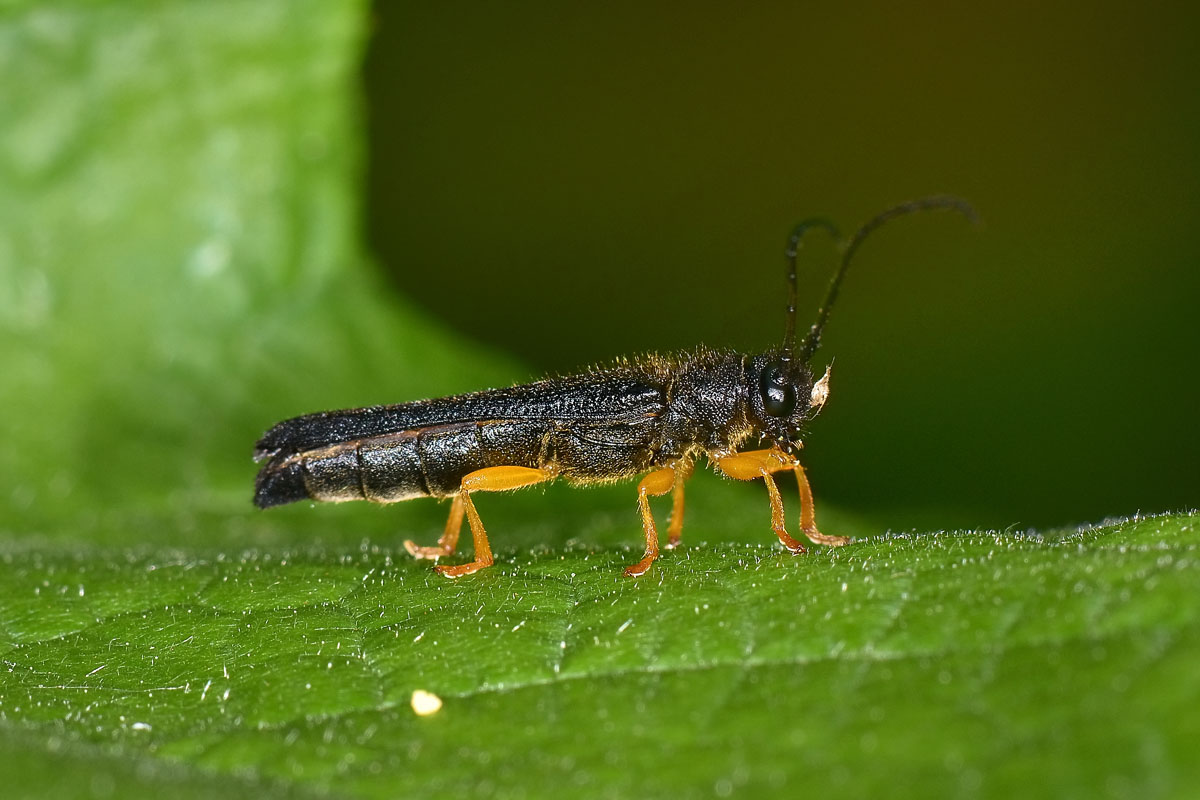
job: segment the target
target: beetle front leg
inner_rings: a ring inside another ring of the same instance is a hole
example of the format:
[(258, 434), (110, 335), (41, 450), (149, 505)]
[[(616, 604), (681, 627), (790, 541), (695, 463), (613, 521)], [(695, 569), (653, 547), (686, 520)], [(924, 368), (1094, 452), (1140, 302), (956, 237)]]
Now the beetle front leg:
[(850, 537), (823, 534), (817, 528), (815, 521), (815, 514), (812, 491), (802, 466), (796, 464), (793, 470), (796, 477), (801, 498), (801, 529), (806, 537), (815, 543), (833, 547), (846, 545), (851, 541)]
[(820, 533), (816, 528), (811, 489), (803, 470), (797, 461), (776, 448), (718, 456), (715, 460), (719, 469), (729, 477), (740, 480), (763, 478), (767, 488), (771, 506), (772, 528), (782, 543), (790, 552), (799, 553), (805, 552), (804, 544), (787, 533), (781, 496), (773, 478), (773, 473), (790, 469), (796, 474), (801, 496), (801, 530), (812, 542), (832, 546), (838, 546), (850, 542), (847, 537), (831, 536)]
[(805, 553), (804, 545), (787, 533), (782, 499), (771, 473), (794, 467), (794, 461), (789, 459), (777, 449), (768, 449), (735, 453), (715, 458), (718, 468), (729, 477), (739, 480), (763, 479), (767, 489), (771, 508), (771, 527), (786, 549), (793, 553)]

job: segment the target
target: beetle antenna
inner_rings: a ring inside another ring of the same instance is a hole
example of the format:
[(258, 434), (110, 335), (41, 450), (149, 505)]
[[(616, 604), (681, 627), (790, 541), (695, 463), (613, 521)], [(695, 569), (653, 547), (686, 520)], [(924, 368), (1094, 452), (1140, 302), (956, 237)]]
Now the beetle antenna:
[[(817, 318), (810, 330), (800, 350), (800, 361), (806, 363), (810, 360), (819, 346), (821, 335), (826, 324), (832, 307), (837, 298), (841, 283), (857, 250), (870, 234), (892, 219), (916, 212), (931, 210), (952, 210), (961, 213), (973, 223), (978, 221), (978, 216), (974, 208), (964, 200), (951, 196), (938, 195), (918, 199), (895, 206), (879, 214), (861, 226), (847, 244), (840, 264), (832, 280), (825, 299), (818, 312)], [(791, 292), (791, 304), (790, 309), (794, 309), (795, 285), (793, 280)], [(789, 333), (794, 329), (794, 311), (790, 311), (792, 315), (789, 319)]]
[(807, 233), (814, 228), (823, 228), (836, 240), (840, 238), (840, 233), (832, 223), (822, 218), (812, 218), (797, 224), (789, 236), (785, 254), (787, 265), (788, 298), (785, 333), (781, 357), (786, 372), (790, 372), (796, 340), (796, 314), (798, 298), (797, 277), (797, 255), (801, 242)]

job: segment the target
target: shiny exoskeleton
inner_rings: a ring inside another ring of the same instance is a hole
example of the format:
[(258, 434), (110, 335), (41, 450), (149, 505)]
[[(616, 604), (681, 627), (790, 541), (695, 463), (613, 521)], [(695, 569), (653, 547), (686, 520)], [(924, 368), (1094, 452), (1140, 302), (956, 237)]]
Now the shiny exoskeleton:
[[(804, 426), (818, 412), (828, 395), (828, 370), (816, 381), (809, 364), (853, 253), (866, 235), (890, 218), (921, 209), (950, 208), (972, 215), (970, 207), (956, 198), (932, 197), (895, 207), (872, 219), (851, 239), (815, 323), (799, 349), (795, 343), (796, 251), (804, 234), (813, 227), (833, 228), (819, 219), (796, 226), (787, 249), (789, 300), (784, 346), (758, 355), (702, 349), (681, 355), (637, 357), (577, 375), (439, 399), (305, 415), (276, 424), (256, 444), (255, 459), (267, 461), (258, 475), (254, 500), (261, 509), (301, 500), (396, 502), (422, 497), (454, 497), (446, 529), (437, 547), (406, 546), (415, 557), (437, 558), (453, 554), (465, 511), (475, 540), (475, 561), (436, 569), (453, 578), (494, 563), (486, 534), (470, 496), (472, 492), (509, 490), (556, 478), (579, 484), (615, 481), (647, 473), (639, 484), (639, 503), (646, 542), (645, 557), (625, 571), (630, 576), (643, 574), (658, 556), (658, 535), (647, 497), (674, 492), (669, 546), (679, 541), (683, 510), (683, 486), (697, 457), (704, 455), (722, 474), (739, 479), (764, 478), (770, 495), (773, 528), (788, 550), (801, 553), (805, 547), (785, 531), (782, 502), (772, 474), (788, 469), (796, 474), (802, 499), (801, 529), (810, 540), (835, 547), (850, 540), (817, 531), (807, 479), (795, 456)], [(764, 442), (765, 449), (741, 450), (751, 440)]]

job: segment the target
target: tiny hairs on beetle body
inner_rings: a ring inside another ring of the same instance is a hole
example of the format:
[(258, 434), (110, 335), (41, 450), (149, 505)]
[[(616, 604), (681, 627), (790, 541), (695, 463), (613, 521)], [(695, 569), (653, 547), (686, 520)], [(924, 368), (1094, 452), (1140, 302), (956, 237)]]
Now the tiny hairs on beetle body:
[(818, 218), (798, 224), (790, 235), (786, 251), (788, 298), (783, 345), (754, 355), (702, 348), (681, 354), (638, 356), (576, 375), (438, 399), (309, 414), (277, 423), (256, 443), (254, 458), (266, 462), (257, 475), (254, 502), (261, 509), (302, 500), (396, 502), (422, 497), (451, 498), (449, 518), (436, 546), (404, 545), (415, 558), (437, 559), (454, 553), (465, 513), (474, 541), (474, 561), (434, 567), (445, 577), (460, 577), (494, 564), (488, 538), (471, 497), (474, 492), (507, 491), (559, 478), (574, 484), (610, 482), (642, 476), (636, 490), (645, 539), (644, 558), (624, 570), (629, 577), (645, 574), (659, 554), (659, 536), (648, 498), (672, 493), (667, 548), (680, 542), (684, 507), (684, 484), (701, 454), (724, 476), (740, 480), (763, 479), (769, 496), (772, 529), (791, 553), (804, 553), (804, 545), (785, 530), (783, 502), (773, 474), (791, 470), (797, 479), (801, 503), (800, 530), (809, 541), (829, 546), (845, 545), (850, 539), (821, 533), (816, 526), (811, 489), (796, 455), (805, 425), (817, 414), (829, 395), (829, 368), (818, 378), (810, 364), (852, 258), (869, 234), (893, 218), (918, 211), (941, 209), (956, 211), (974, 221), (976, 212), (963, 199), (934, 195), (892, 207), (865, 223), (848, 242), (816, 319), (802, 342), (796, 342), (797, 250), (808, 231), (822, 228), (837, 238), (833, 225)]

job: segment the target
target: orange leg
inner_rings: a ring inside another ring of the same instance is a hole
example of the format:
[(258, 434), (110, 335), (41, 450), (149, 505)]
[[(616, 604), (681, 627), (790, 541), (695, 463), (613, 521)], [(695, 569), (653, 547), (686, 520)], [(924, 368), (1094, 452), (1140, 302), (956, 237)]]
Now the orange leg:
[(683, 498), (682, 485), (690, 470), (690, 465), (686, 467), (677, 464), (656, 470), (646, 475), (638, 484), (638, 505), (643, 524), (646, 548), (643, 558), (637, 563), (626, 568), (624, 574), (630, 577), (637, 577), (647, 572), (659, 554), (658, 533), (649, 504), (649, 496), (659, 496), (676, 489), (676, 493), (673, 502), (673, 514), (669, 529), (669, 547), (678, 542), (682, 523)]
[(465, 564), (455, 565), (438, 565), (433, 568), (442, 575), (449, 578), (455, 578), (471, 574), (492, 565), (494, 560), (486, 532), (472, 500), (466, 491), (462, 491), (459, 496), (463, 498), (463, 503), (465, 507), (474, 542), (474, 560)]
[(811, 489), (803, 470), (797, 461), (776, 448), (730, 454), (716, 459), (718, 468), (731, 478), (742, 480), (763, 478), (767, 488), (771, 506), (772, 528), (786, 549), (794, 553), (805, 552), (803, 544), (788, 534), (786, 530), (782, 499), (772, 476), (776, 471), (791, 470), (796, 474), (801, 496), (801, 530), (814, 543), (836, 546), (848, 543), (849, 538), (822, 534), (816, 528)]
[(769, 472), (762, 472), (762, 477), (767, 488), (771, 509), (771, 522), (772, 528), (783, 545), (788, 551), (795, 554), (807, 552), (805, 546), (798, 540), (787, 533), (782, 498), (772, 476)]
[(673, 549), (680, 544), (684, 515), (684, 486), (692, 471), (692, 464), (689, 463), (675, 467), (675, 475), (674, 488), (672, 492), (672, 508), (669, 520), (667, 549)]
[(461, 528), (464, 511), (463, 495), (459, 493), (453, 498), (448, 519), (443, 533), (436, 546), (418, 546), (411, 540), (406, 540), (404, 544), (405, 548), (415, 559), (437, 559), (444, 556), (452, 555), (455, 551)]
[(464, 511), (473, 536), (475, 555), (474, 561), (459, 565), (437, 565), (434, 570), (447, 577), (454, 578), (470, 574), (493, 564), (494, 560), (486, 532), (471, 498), (471, 493), (477, 491), (486, 492), (505, 491), (520, 488), (553, 479), (554, 471), (514, 466), (498, 466), (475, 471), (465, 476), (461, 483), (459, 493), (455, 496), (445, 531), (437, 547), (432, 548), (405, 547), (416, 557), (435, 557), (452, 553), (456, 544)]
[(823, 534), (816, 528), (814, 506), (812, 492), (804, 470), (800, 465), (796, 464), (794, 471), (797, 481), (801, 498), (801, 518), (800, 522), (802, 531), (809, 540), (815, 543), (833, 547), (845, 545), (850, 542), (850, 537)]

